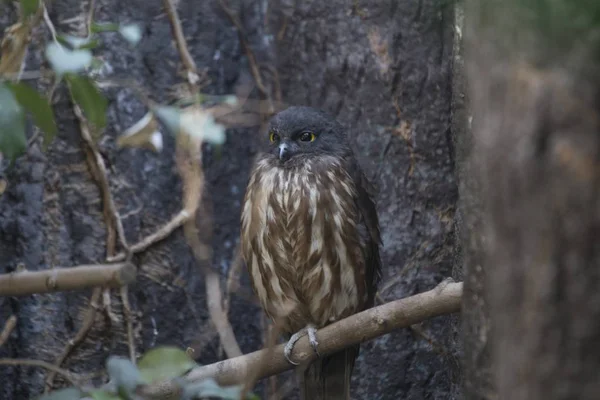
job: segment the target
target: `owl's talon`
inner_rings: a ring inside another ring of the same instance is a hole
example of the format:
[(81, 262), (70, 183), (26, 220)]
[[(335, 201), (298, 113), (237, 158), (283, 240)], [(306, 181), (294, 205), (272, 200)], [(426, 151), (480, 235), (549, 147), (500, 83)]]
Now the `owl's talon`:
[(316, 332), (317, 332), (316, 328), (312, 326), (309, 326), (305, 329), (307, 329), (309, 340), (309, 342), (315, 353), (318, 357), (320, 357), (320, 353), (318, 351), (318, 344), (319, 344), (316, 337)]
[(317, 329), (312, 325), (308, 325), (308, 326), (293, 334), (286, 344), (284, 348), (284, 355), (288, 362), (293, 365), (298, 365), (300, 364), (291, 360), (291, 354), (294, 346), (299, 339), (304, 336), (308, 334), (309, 342), (316, 355), (320, 358), (320, 354), (318, 351), (318, 342), (316, 336)]
[(299, 365), (299, 363), (297, 363), (291, 360), (291, 354), (294, 346), (297, 341), (303, 336), (307, 333), (306, 329), (303, 329), (293, 334), (287, 343), (284, 348), (284, 355), (288, 362), (293, 365)]

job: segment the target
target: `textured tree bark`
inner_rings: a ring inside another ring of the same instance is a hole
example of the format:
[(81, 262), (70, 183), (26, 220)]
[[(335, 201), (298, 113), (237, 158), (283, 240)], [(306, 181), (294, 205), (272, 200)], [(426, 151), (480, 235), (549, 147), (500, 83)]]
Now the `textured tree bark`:
[[(347, 128), (364, 169), (379, 187), (378, 208), (383, 229), (385, 276), (381, 296), (387, 301), (426, 291), (451, 274), (454, 239), (454, 208), (457, 194), (450, 123), (452, 7), (435, 0), (232, 1), (227, 4), (237, 14), (265, 81), (279, 75), (284, 104), (313, 105), (334, 113)], [(46, 154), (34, 146), (9, 171), (3, 164), (0, 175), (9, 184), (0, 198), (0, 273), (11, 272), (20, 262), (33, 272), (59, 266), (105, 262), (106, 233), (99, 191), (89, 172), (81, 146), (80, 130), (64, 90), (59, 88), (55, 108), (60, 132)], [(204, 279), (179, 229), (134, 257), (133, 262), (140, 268), (136, 282), (129, 289), (138, 354), (158, 344), (203, 348), (195, 354), (203, 365), (223, 359), (207, 310)], [(117, 209), (121, 213), (127, 239), (132, 244), (153, 233), (180, 211), (182, 186), (173, 161), (174, 140), (166, 135), (163, 154), (137, 149), (116, 149), (116, 138), (147, 112), (128, 89), (114, 88), (104, 91), (109, 100), (108, 127), (100, 143)], [(354, 399), (461, 398), (452, 387), (457, 366), (450, 317), (442, 316), (420, 324), (419, 330), (404, 329), (363, 346), (353, 378)], [(145, 36), (135, 50), (110, 33), (99, 52), (106, 56), (116, 78), (133, 78), (157, 100), (166, 103), (175, 85), (185, 81), (178, 75), (180, 62), (162, 0), (96, 0), (95, 19), (100, 22), (140, 21)], [(2, 357), (32, 358), (53, 362), (85, 323), (92, 291), (88, 290), (0, 299), (0, 325), (13, 314), (18, 318), (17, 327), (0, 351)], [(207, 145), (204, 156), (207, 189), (214, 205), (213, 267), (225, 275), (231, 267), (238, 238), (241, 201), (259, 132), (255, 127), (229, 130), (226, 144), (219, 159)], [(215, 1), (179, 1), (177, 7), (192, 56), (200, 71), (206, 68), (212, 83), (203, 90), (213, 94), (230, 94), (251, 75), (247, 54), (240, 43), (239, 33)], [(120, 295), (114, 290), (109, 298), (115, 322), (101, 308), (94, 314), (92, 328), (62, 366), (74, 372), (102, 370), (107, 354), (128, 354)], [(231, 296), (229, 317), (243, 353), (261, 349), (260, 309), (248, 301), (251, 291), (244, 273), (240, 288)], [(42, 390), (46, 372), (37, 368), (8, 367), (0, 369), (0, 399), (30, 398)], [(66, 21), (85, 20), (88, 2), (58, 0), (50, 2), (49, 15), (62, 33), (70, 27)], [(45, 27), (38, 28), (28, 54), (25, 70), (35, 71), (43, 67), (43, 44), (52, 39)], [(11, 3), (0, 2), (0, 28), (5, 28), (17, 20)], [(40, 87), (47, 90), (52, 83), (41, 81)]]
[(464, 282), (464, 290), (461, 315), (452, 317), (460, 352), (462, 368), (456, 370), (463, 373), (457, 381), (461, 384), (465, 399), (494, 399), (494, 391), (492, 382), (489, 337), (490, 328), (488, 303), (485, 294), (485, 271), (483, 267), (481, 233), (482, 226), (481, 222), (482, 214), (478, 187), (476, 166), (473, 161), (473, 140), (470, 122), (469, 96), (467, 90), (467, 78), (465, 68), (465, 58), (464, 37), (465, 25), (463, 3), (457, 2), (455, 12), (455, 31), (453, 53), (453, 78), (452, 111), (453, 136), (456, 152), (456, 169), (459, 191), (459, 198), (455, 221), (455, 229), (457, 240), (453, 278)]
[[(482, 248), (483, 285), (491, 316), (490, 345), (497, 399), (596, 399), (600, 390), (600, 250), (597, 243), (600, 224), (600, 168), (600, 87), (599, 48), (600, 6), (595, 3), (558, 1), (522, 2), (518, 1), (482, 2), (468, 1), (466, 38), (469, 91), (473, 116), (473, 146), (470, 161), (474, 163), (483, 214), (478, 226)], [(472, 375), (475, 363), (467, 357), (465, 372)], [(465, 293), (472, 276), (479, 278), (472, 269), (465, 279)]]

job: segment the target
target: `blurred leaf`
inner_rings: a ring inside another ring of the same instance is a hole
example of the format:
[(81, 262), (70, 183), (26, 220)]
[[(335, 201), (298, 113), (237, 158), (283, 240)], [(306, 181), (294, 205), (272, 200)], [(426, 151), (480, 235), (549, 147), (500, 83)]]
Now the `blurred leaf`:
[(185, 351), (176, 347), (166, 346), (162, 346), (150, 350), (144, 354), (138, 362), (138, 367), (144, 379), (147, 383), (151, 383), (157, 380), (169, 379), (181, 376), (197, 365), (189, 356)]
[(40, 4), (39, 5), (39, 0), (20, 0), (21, 14), (23, 19), (29, 16), (34, 14), (38, 9)]
[(97, 132), (103, 129), (106, 125), (106, 112), (108, 103), (107, 100), (98, 89), (93, 81), (89, 78), (72, 74), (68, 74), (65, 78), (68, 81), (73, 101), (81, 107), (85, 116), (94, 127)]
[(110, 356), (107, 361), (107, 371), (110, 378), (118, 389), (122, 389), (126, 394), (130, 395), (134, 392), (138, 385), (140, 385), (144, 383), (139, 370), (130, 360), (122, 357)]
[(156, 152), (162, 151), (163, 144), (162, 135), (158, 129), (158, 124), (153, 113), (149, 112), (137, 122), (125, 131), (117, 140), (117, 145), (119, 148), (128, 147), (138, 147), (149, 148)]
[[(224, 387), (220, 386), (214, 379), (210, 378), (197, 383), (190, 383), (185, 386), (182, 397), (185, 400), (190, 400), (196, 398), (208, 398), (206, 397), (217, 398), (227, 400), (239, 400), (243, 386), (244, 385), (240, 385)], [(245, 398), (254, 400), (259, 398), (255, 394), (250, 394)]]
[(214, 116), (199, 106), (192, 106), (183, 110), (181, 121), (181, 130), (189, 135), (211, 143), (215, 145), (222, 145), (225, 141), (225, 128), (223, 125), (216, 123)]
[(25, 151), (27, 144), (25, 133), (25, 116), (23, 110), (15, 98), (12, 91), (5, 85), (0, 83), (0, 152), (12, 162), (17, 157)]
[(124, 24), (119, 27), (119, 32), (130, 44), (135, 46), (141, 40), (142, 36), (141, 29), (138, 24)]
[(92, 36), (86, 37), (81, 37), (65, 34), (57, 35), (57, 39), (61, 44), (70, 46), (73, 49), (79, 50), (84, 49), (92, 49), (98, 47), (100, 43), (100, 41)]
[(38, 400), (79, 400), (83, 394), (81, 390), (77, 388), (65, 388), (45, 394), (38, 398)]
[(6, 29), (2, 42), (0, 44), (0, 52), (1, 56), (0, 61), (0, 75), (11, 74), (16, 74), (20, 72), (29, 42), (29, 38), (31, 30), (29, 24), (21, 23), (19, 22)]
[(6, 180), (2, 178), (0, 178), (0, 196), (4, 193), (6, 189), (8, 184)]
[(69, 73), (75, 73), (83, 70), (91, 64), (92, 60), (92, 53), (86, 49), (81, 49), (71, 50), (55, 42), (50, 42), (46, 47), (45, 54), (48, 61), (56, 74), (60, 76)]
[(123, 398), (116, 394), (113, 394), (105, 391), (99, 390), (95, 390), (89, 393), (89, 395), (93, 400), (123, 400)]
[(180, 130), (181, 111), (178, 108), (170, 106), (157, 106), (152, 110), (155, 115), (166, 127), (174, 136), (178, 134)]
[(217, 122), (211, 112), (207, 111), (199, 105), (193, 105), (182, 110), (171, 106), (159, 106), (154, 108), (153, 111), (157, 117), (169, 130), (174, 135), (184, 133), (194, 138), (209, 142), (214, 145), (222, 145), (225, 141), (225, 127)]
[(120, 27), (119, 24), (113, 23), (99, 23), (93, 22), (91, 28), (91, 32), (93, 33), (108, 32), (114, 32), (118, 31)]
[(21, 106), (31, 113), (36, 125), (45, 133), (44, 138), (44, 149), (46, 149), (57, 133), (57, 128), (53, 111), (47, 99), (30, 86), (21, 82), (14, 83), (7, 83), (7, 85), (10, 89), (18, 102)]

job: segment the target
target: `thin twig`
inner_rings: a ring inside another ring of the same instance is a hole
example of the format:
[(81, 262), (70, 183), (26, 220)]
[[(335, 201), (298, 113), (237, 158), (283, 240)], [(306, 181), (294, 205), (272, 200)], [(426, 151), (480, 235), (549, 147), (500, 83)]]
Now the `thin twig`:
[[(109, 232), (116, 231), (120, 243), (126, 254), (126, 259), (131, 258), (131, 251), (126, 238), (122, 222), (109, 187), (107, 170), (104, 161), (92, 139), (89, 129), (82, 112), (78, 105), (74, 105), (75, 113), (80, 121), (82, 136), (87, 145), (86, 153), (94, 160), (93, 164), (96, 169), (95, 177), (100, 187), (102, 193), (104, 208), (104, 212), (107, 224), (107, 228)], [(133, 330), (132, 315), (128, 300), (126, 286), (122, 286), (121, 293), (124, 310), (124, 317), (127, 330), (129, 352), (133, 362), (135, 362), (135, 346)], [(107, 258), (115, 254), (114, 237), (113, 239), (109, 233), (107, 241)]]
[(0, 334), (0, 346), (1, 348), (8, 339), (10, 335), (16, 326), (17, 319), (15, 315), (11, 315), (11, 317), (7, 320), (1, 333)]
[(43, 4), (43, 17), (46, 24), (52, 36), (54, 42), (61, 47), (63, 46), (60, 43), (57, 38), (57, 33), (55, 28), (49, 16), (49, 14), (45, 4)]
[(120, 290), (121, 297), (123, 306), (123, 311), (125, 316), (127, 328), (127, 333), (129, 353), (131, 362), (135, 363), (136, 359), (135, 342), (134, 334), (133, 329), (133, 320), (132, 322), (133, 315), (132, 313), (128, 295), (128, 286), (123, 286)]
[[(152, 245), (164, 239), (190, 219), (190, 214), (186, 209), (182, 210), (163, 226), (156, 231), (142, 239), (140, 242), (136, 243), (130, 247), (131, 254), (135, 254), (145, 250)], [(107, 258), (107, 261), (112, 262), (125, 260), (127, 256), (124, 252)]]
[(89, 10), (86, 23), (87, 29), (87, 34), (88, 38), (92, 36), (92, 26), (94, 18), (95, 6), (95, 0), (89, 0)]
[(197, 67), (188, 49), (180, 20), (175, 7), (171, 0), (162, 0), (171, 24), (172, 30), (181, 59), (187, 71), (187, 76), (188, 80), (191, 85), (197, 85), (199, 78)]
[(68, 371), (63, 369), (44, 361), (39, 360), (27, 359), (10, 359), (4, 358), (0, 360), (0, 365), (21, 366), (31, 366), (38, 367), (46, 369), (50, 371), (54, 374), (58, 374), (62, 376), (71, 384), (75, 386), (80, 386), (77, 378), (73, 376), (73, 374)]
[(226, 0), (219, 0), (220, 6), (237, 30), (240, 41), (246, 53), (250, 66), (252, 75), (259, 90), (264, 97), (269, 97), (269, 93), (262, 80), (256, 58), (247, 41), (245, 31), (235, 12), (229, 8)]
[(74, 105), (74, 112), (80, 122), (81, 134), (86, 144), (88, 154), (91, 156), (91, 164), (95, 166), (95, 177), (100, 187), (103, 199), (103, 203), (110, 219), (116, 231), (118, 240), (127, 253), (129, 253), (129, 246), (126, 239), (122, 222), (113, 199), (110, 189), (107, 170), (104, 161), (93, 140), (88, 125), (82, 112), (78, 105)]
[[(207, 306), (211, 319), (214, 323), (225, 351), (228, 357), (236, 357), (242, 354), (226, 312), (223, 308), (223, 299), (219, 274), (209, 267), (212, 261), (212, 250), (209, 244), (212, 236), (212, 225), (211, 216), (207, 211), (206, 206), (200, 207), (205, 180), (201, 162), (201, 140), (180, 134), (177, 143), (177, 154), (176, 159), (179, 172), (182, 178), (184, 190), (183, 197), (184, 208), (195, 218), (190, 218), (184, 225), (184, 233), (187, 241), (202, 269), (205, 276), (205, 284), (207, 299)], [(198, 229), (197, 220), (202, 223), (202, 232)]]
[(111, 292), (109, 288), (104, 288), (102, 293), (103, 307), (105, 313), (108, 318), (110, 323), (115, 325), (118, 324), (119, 320), (115, 313), (112, 311)]
[(243, 263), (243, 260), (239, 244), (234, 251), (234, 258), (230, 267), (227, 275), (226, 288), (226, 295), (224, 301), (223, 308), (226, 314), (228, 313), (230, 308), (231, 295), (240, 287), (240, 275)]
[(85, 318), (81, 327), (74, 338), (68, 341), (60, 356), (56, 359), (54, 368), (58, 370), (51, 369), (46, 379), (46, 393), (50, 390), (53, 384), (55, 376), (57, 372), (62, 364), (75, 348), (79, 346), (85, 339), (93, 326), (98, 308), (99, 308), (99, 302), (102, 292), (102, 288), (95, 288), (91, 296), (88, 309), (87, 309)]

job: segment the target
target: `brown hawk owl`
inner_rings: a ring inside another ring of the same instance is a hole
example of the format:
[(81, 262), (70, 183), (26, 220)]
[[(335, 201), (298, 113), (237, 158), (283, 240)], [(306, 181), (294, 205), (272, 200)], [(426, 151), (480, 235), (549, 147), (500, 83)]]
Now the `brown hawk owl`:
[[(293, 344), (304, 334), (308, 334), (311, 345), (317, 351), (316, 329), (372, 306), (380, 273), (380, 235), (377, 214), (370, 187), (351, 150), (344, 129), (335, 119), (323, 112), (309, 107), (291, 107), (274, 116), (269, 124), (266, 150), (256, 160), (247, 186), (241, 219), (241, 237), (242, 253), (247, 265), (252, 284), (263, 308), (270, 318), (278, 321), (284, 333), (290, 337), (285, 354), (289, 362)], [(301, 386), (303, 399), (349, 399), (350, 379), (359, 345), (317, 360), (305, 370)]]

